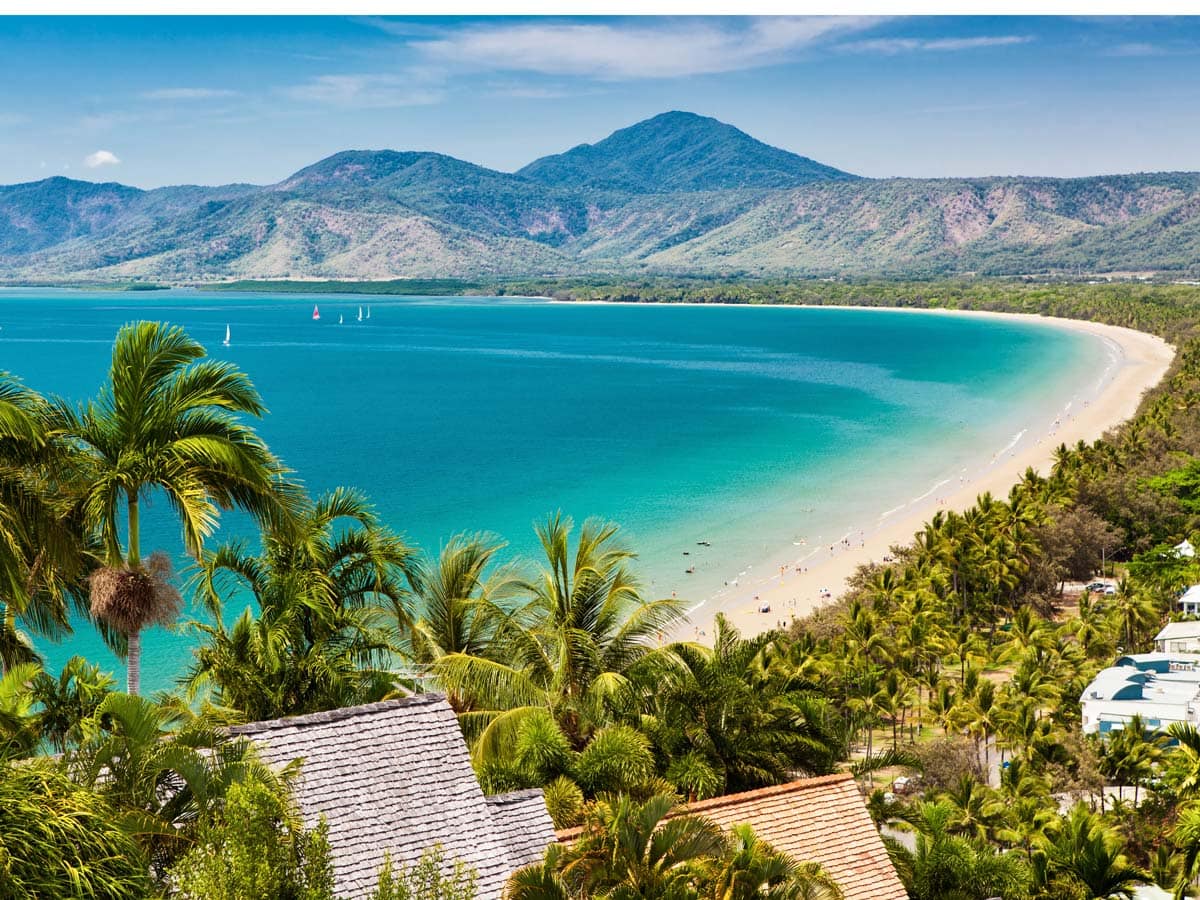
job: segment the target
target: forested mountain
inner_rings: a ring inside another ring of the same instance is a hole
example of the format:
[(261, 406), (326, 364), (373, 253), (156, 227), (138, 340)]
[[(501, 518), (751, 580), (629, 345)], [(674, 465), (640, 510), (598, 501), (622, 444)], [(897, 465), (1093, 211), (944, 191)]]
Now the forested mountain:
[(814, 181), (851, 180), (856, 176), (760, 142), (734, 127), (711, 118), (678, 111), (665, 113), (618, 131), (594, 145), (584, 144), (558, 155), (544, 157), (519, 170), (518, 174), (547, 185), (572, 188), (593, 188), (642, 194), (758, 188), (783, 189)]
[(690, 113), (670, 112), (508, 174), (429, 152), (347, 151), (333, 155), (273, 185), (183, 186), (149, 190), (60, 178), (0, 188), (0, 279), (13, 280), (296, 278), (372, 279), (418, 277), (542, 276), (593, 273), (695, 273), (812, 276), (1068, 273), (1127, 271), (1196, 274), (1200, 267), (1200, 173), (1137, 174), (1079, 178), (865, 179), (760, 142), (731, 126)]

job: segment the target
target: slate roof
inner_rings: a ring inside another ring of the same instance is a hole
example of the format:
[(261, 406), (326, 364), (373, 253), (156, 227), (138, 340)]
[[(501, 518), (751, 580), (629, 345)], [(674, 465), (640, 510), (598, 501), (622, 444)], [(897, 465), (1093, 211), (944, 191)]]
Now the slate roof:
[[(761, 838), (798, 861), (817, 861), (842, 890), (845, 900), (907, 900), (907, 895), (851, 775), (845, 773), (795, 781), (790, 783), (693, 803), (686, 807), (686, 812), (704, 816), (724, 828), (737, 824), (750, 824)], [(558, 832), (558, 841), (572, 841), (581, 831), (577, 828)]]
[(547, 811), (543, 794), (540, 789), (532, 789), (485, 797), (494, 824), (502, 835), (509, 852), (509, 859), (516, 869), (542, 860), (547, 846), (555, 841), (553, 824)]
[(295, 795), (306, 824), (311, 827), (323, 816), (327, 820), (337, 896), (355, 900), (373, 892), (386, 850), (395, 864), (413, 864), (429, 846), (440, 842), (448, 863), (459, 858), (476, 870), (478, 900), (498, 900), (511, 871), (536, 859), (555, 836), (540, 791), (525, 791), (486, 799), (480, 789), (454, 712), (441, 694), (426, 695), (234, 727), (230, 733), (247, 737), (257, 745), (261, 759), (276, 767), (298, 758), (304, 760)]

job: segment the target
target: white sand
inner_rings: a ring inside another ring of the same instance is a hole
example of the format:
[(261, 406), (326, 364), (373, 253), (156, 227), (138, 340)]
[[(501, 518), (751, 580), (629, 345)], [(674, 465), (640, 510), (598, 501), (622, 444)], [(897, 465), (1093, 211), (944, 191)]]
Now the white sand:
[[(772, 575), (739, 585), (733, 593), (711, 598), (692, 613), (691, 623), (679, 627), (675, 637), (692, 639), (700, 629), (711, 635), (711, 616), (722, 611), (747, 635), (767, 630), (793, 616), (802, 617), (824, 602), (823, 589), (836, 597), (842, 592), (847, 578), (862, 564), (881, 561), (891, 546), (907, 544), (938, 509), (963, 510), (973, 505), (977, 496), (987, 491), (1002, 500), (1029, 467), (1048, 475), (1055, 448), (1064, 443), (1071, 446), (1081, 439), (1090, 442), (1134, 415), (1144, 393), (1163, 379), (1176, 350), (1160, 338), (1126, 328), (1033, 315), (961, 311), (905, 309), (915, 314), (1023, 318), (1100, 336), (1106, 340), (1113, 358), (1093, 393), (1071, 409), (1048, 432), (1038, 435), (1031, 425), (1019, 442), (970, 471), (970, 477), (948, 471), (942, 488), (893, 512), (875, 529), (853, 536), (849, 545), (805, 549), (804, 572), (795, 571), (796, 548), (789, 537), (780, 541), (780, 551), (771, 563), (756, 568)], [(769, 614), (757, 612), (763, 602), (771, 606)]]

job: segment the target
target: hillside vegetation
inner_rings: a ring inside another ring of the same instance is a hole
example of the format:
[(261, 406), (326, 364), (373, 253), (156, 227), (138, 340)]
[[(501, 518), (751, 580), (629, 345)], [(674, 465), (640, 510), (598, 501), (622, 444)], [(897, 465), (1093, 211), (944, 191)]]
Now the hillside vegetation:
[(537, 160), (515, 173), (499, 172), (433, 152), (351, 151), (334, 154), (274, 185), (182, 186), (150, 190), (58, 178), (0, 188), (0, 279), (8, 281), (152, 280), (195, 282), (236, 279), (464, 279), (596, 275), (698, 274), (773, 277), (1001, 275), (1153, 272), (1178, 277), (1200, 273), (1200, 173), (1160, 173), (1077, 178), (865, 179), (760, 142), (730, 125), (688, 113), (671, 112), (623, 129), (600, 142)]

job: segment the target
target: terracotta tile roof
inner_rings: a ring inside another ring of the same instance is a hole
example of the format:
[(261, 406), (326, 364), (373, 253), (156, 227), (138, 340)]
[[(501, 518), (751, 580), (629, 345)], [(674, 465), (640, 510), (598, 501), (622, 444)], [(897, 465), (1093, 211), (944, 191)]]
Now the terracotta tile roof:
[[(702, 815), (725, 828), (735, 824), (750, 824), (760, 837), (797, 860), (818, 862), (837, 883), (847, 900), (907, 900), (907, 894), (892, 865), (886, 849), (851, 775), (837, 773), (689, 804), (687, 812)], [(559, 842), (572, 841), (581, 831), (577, 828), (557, 832)]]
[(396, 864), (411, 865), (432, 844), (441, 843), (448, 865), (459, 858), (476, 870), (478, 900), (498, 900), (512, 871), (538, 858), (555, 835), (540, 789), (486, 798), (477, 781), (456, 716), (442, 694), (426, 695), (240, 726), (229, 730), (255, 742), (262, 760), (277, 767), (296, 759), (304, 760), (295, 793), (303, 818), (311, 828), (323, 815), (327, 821), (337, 896), (354, 900), (366, 897), (374, 890), (385, 850)]

